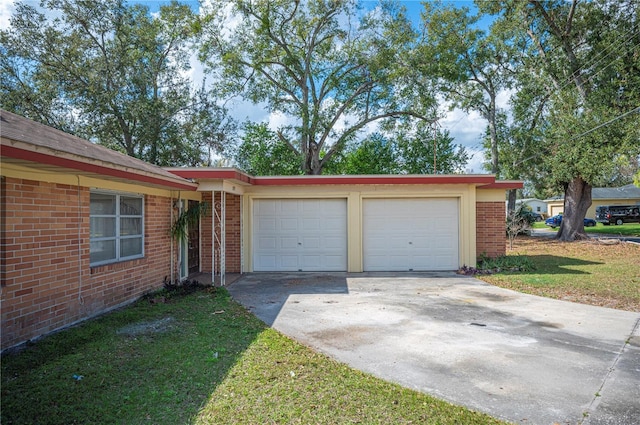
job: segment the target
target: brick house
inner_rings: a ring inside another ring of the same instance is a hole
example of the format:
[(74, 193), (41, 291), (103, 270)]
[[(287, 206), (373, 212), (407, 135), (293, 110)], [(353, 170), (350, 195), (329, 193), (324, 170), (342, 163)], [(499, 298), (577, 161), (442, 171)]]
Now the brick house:
[[(505, 254), (505, 190), (522, 187), (522, 182), (500, 182), (490, 175), (253, 177), (234, 169), (186, 168), (164, 169), (124, 155), (0, 109), (1, 175), (1, 288), (2, 350), (134, 301), (143, 294), (161, 288), (165, 280), (183, 279), (194, 273), (208, 273), (224, 284), (226, 273), (273, 271), (339, 271), (343, 272), (386, 271), (454, 270), (463, 265), (475, 265), (478, 255), (497, 256)], [(188, 233), (189, 237), (178, 242), (168, 232), (178, 213), (201, 202), (215, 206)]]
[(164, 278), (172, 275), (172, 266), (179, 260), (179, 252), (168, 231), (175, 210), (174, 203), (178, 198), (199, 201), (197, 185), (162, 169), (7, 112), (0, 110), (1, 170), (1, 206), (2, 226), (0, 240), (2, 250), (1, 307), (3, 349), (128, 303), (149, 291), (162, 287)]

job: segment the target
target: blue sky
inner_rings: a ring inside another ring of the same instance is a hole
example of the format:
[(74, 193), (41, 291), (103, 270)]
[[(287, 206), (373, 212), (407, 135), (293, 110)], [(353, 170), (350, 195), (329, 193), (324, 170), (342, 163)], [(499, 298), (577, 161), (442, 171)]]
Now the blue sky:
[[(472, 157), (466, 168), (468, 172), (479, 173), (486, 173), (482, 168), (483, 157), (481, 141), (486, 125), (485, 121), (476, 113), (466, 113), (457, 109), (450, 111), (444, 104), (441, 109), (441, 113), (444, 117), (439, 123), (442, 129), (448, 130), (454, 139), (454, 143), (465, 147)], [(233, 115), (241, 122), (247, 118), (256, 121), (267, 121), (273, 127), (285, 121), (285, 117), (269, 114), (261, 105), (252, 105), (241, 101), (237, 101), (232, 111)], [(9, 18), (12, 12), (14, 0), (0, 0), (0, 28), (7, 28), (9, 24)], [(418, 0), (400, 1), (407, 9), (409, 15), (416, 24), (420, 22), (420, 13), (422, 9), (422, 3)], [(151, 12), (157, 11), (160, 5), (169, 3), (169, 0), (130, 0), (134, 2), (144, 4), (148, 6)], [(201, 81), (201, 76), (202, 71), (194, 59), (193, 62), (192, 77), (194, 81)], [(472, 0), (448, 1), (458, 7), (468, 7), (475, 10)], [(199, 4), (197, 0), (180, 0), (181, 3), (189, 4), (196, 12), (199, 8)], [(379, 2), (372, 0), (361, 0), (364, 8), (373, 8)], [(504, 105), (507, 100), (507, 93), (498, 100)], [(29, 3), (38, 4), (40, 0), (28, 0)], [(487, 20), (484, 25), (489, 25)]]

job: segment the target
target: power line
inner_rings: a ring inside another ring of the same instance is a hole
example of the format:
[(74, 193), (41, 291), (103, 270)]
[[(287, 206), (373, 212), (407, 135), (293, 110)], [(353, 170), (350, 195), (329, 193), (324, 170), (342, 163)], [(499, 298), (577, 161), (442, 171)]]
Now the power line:
[[(640, 106), (638, 106), (606, 122), (598, 125), (566, 141), (566, 142), (570, 142), (576, 140), (585, 136), (591, 133), (616, 121), (634, 113), (635, 112), (640, 112)], [(537, 153), (514, 164), (514, 167), (545, 154), (544, 150)]]
[(640, 112), (640, 106), (633, 109), (614, 118), (608, 121), (590, 129), (566, 141), (569, 142), (581, 138), (601, 128), (606, 126), (635, 112)]
[[(597, 55), (595, 56), (601, 55), (609, 49), (616, 47), (616, 50), (611, 50), (610, 52), (596, 60), (589, 61), (592, 63), (586, 63), (581, 66), (569, 77), (565, 81), (559, 89), (560, 92), (569, 85), (573, 84), (575, 80), (573, 77), (576, 72), (585, 72), (589, 68), (594, 68), (601, 62), (610, 56), (612, 53), (619, 52), (619, 49), (633, 39), (636, 35), (640, 34), (640, 30), (636, 31), (623, 41), (617, 47), (617, 42), (611, 44)], [(619, 54), (605, 66), (594, 72), (590, 75), (586, 77), (585, 82), (592, 80), (597, 75), (602, 72), (614, 63), (619, 58)]]

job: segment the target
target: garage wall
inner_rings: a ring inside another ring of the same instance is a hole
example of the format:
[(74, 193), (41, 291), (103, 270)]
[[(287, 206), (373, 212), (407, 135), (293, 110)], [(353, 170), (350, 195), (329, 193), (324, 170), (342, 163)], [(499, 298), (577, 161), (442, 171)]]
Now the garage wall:
[[(364, 268), (363, 237), (363, 205), (366, 199), (379, 198), (397, 199), (410, 198), (456, 198), (459, 206), (458, 228), (457, 267), (476, 264), (476, 191), (475, 186), (464, 184), (444, 184), (425, 187), (425, 185), (354, 185), (282, 186), (251, 186), (246, 188), (243, 201), (244, 239), (244, 272), (253, 272), (254, 241), (252, 238), (255, 228), (253, 213), (256, 201), (262, 199), (320, 199), (324, 198), (345, 199), (347, 204), (347, 272), (362, 272)], [(502, 196), (504, 200), (504, 190)]]
[(476, 236), (476, 251), (478, 256), (496, 257), (505, 255), (506, 251), (506, 223), (505, 219), (506, 209), (503, 201), (495, 202), (476, 202), (476, 221), (477, 225)]

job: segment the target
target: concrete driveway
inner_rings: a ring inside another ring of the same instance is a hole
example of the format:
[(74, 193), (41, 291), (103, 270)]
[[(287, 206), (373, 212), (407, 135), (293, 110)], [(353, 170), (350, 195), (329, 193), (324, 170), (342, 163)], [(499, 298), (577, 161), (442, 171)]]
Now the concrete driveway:
[(232, 296), (273, 328), (338, 360), (382, 378), (514, 423), (531, 424), (640, 424), (640, 314), (590, 306), (526, 295), (492, 286), (473, 278), (447, 273), (412, 274), (359, 274), (331, 273), (315, 274), (246, 274), (228, 288)]

